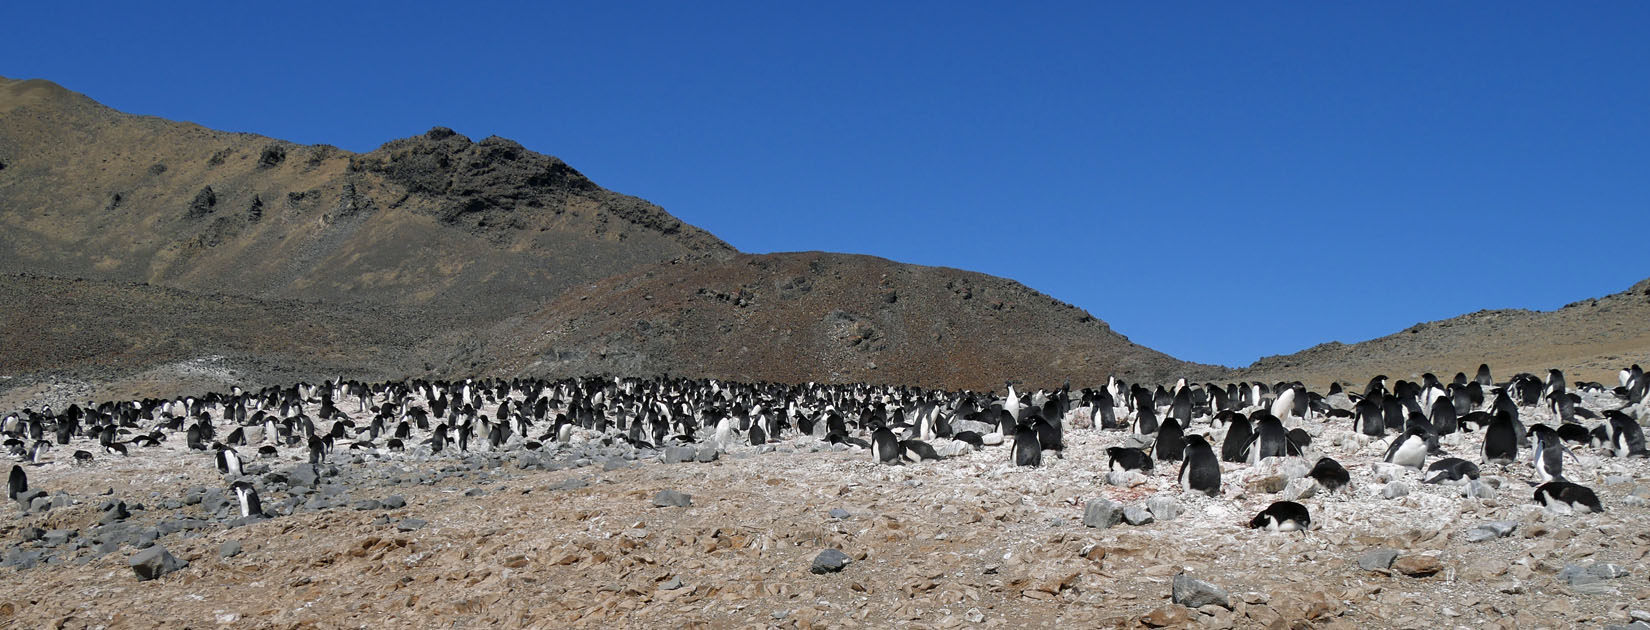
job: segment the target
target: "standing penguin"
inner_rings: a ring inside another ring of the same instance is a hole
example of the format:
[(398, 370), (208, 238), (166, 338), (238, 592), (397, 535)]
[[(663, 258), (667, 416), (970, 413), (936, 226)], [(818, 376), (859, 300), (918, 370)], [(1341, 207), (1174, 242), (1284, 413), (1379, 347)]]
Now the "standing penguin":
[(1565, 481), (1562, 472), (1562, 455), (1567, 452), (1557, 432), (1544, 424), (1535, 424), (1530, 429), (1533, 443), (1531, 464), (1535, 469), (1538, 479), (1543, 483), (1554, 481)]
[(1030, 424), (1023, 423), (1017, 425), (1014, 434), (1013, 451), (1014, 465), (1019, 466), (1041, 466), (1041, 448), (1037, 432)]
[(1174, 417), (1165, 418), (1159, 429), (1153, 448), (1156, 459), (1160, 461), (1172, 461), (1179, 460), (1183, 455), (1185, 447), (1185, 442), (1180, 424)]
[(871, 449), (874, 463), (900, 464), (902, 452), (897, 439), (892, 431), (885, 427), (878, 427), (871, 433)]
[(1618, 410), (1604, 411), (1607, 423), (1604, 427), (1609, 442), (1608, 446), (1615, 456), (1623, 456), (1637, 458), (1650, 457), (1650, 451), (1647, 451), (1645, 438), (1642, 427), (1634, 420)]
[(1221, 449), (1221, 460), (1228, 462), (1242, 462), (1244, 449), (1253, 438), (1253, 432), (1249, 417), (1240, 412), (1235, 412), (1229, 417), (1228, 428)]
[(235, 449), (220, 446), (217, 450), (216, 454), (217, 466), (221, 473), (231, 477), (240, 477), (242, 474), (242, 463)]
[(17, 498), (28, 490), (27, 476), (21, 466), (15, 464), (10, 471), (8, 482), (8, 499), (16, 501)]
[(240, 503), (240, 512), (242, 517), (263, 516), (263, 512), (258, 494), (254, 486), (250, 483), (243, 481), (236, 481), (231, 486)]
[(1509, 464), (1516, 460), (1518, 447), (1518, 432), (1513, 418), (1503, 410), (1497, 410), (1485, 431), (1483, 453), (1485, 464)]
[(1184, 460), (1179, 473), (1179, 481), (1184, 491), (1202, 492), (1212, 497), (1219, 495), (1221, 483), (1220, 463), (1211, 446), (1201, 433), (1185, 436)]
[(1293, 454), (1297, 456), (1300, 452), (1298, 447), (1292, 447), (1289, 441), (1288, 433), (1280, 419), (1267, 412), (1257, 412), (1255, 419), (1255, 432), (1243, 454), (1248, 463), (1253, 465), (1264, 459), (1271, 457), (1283, 457)]

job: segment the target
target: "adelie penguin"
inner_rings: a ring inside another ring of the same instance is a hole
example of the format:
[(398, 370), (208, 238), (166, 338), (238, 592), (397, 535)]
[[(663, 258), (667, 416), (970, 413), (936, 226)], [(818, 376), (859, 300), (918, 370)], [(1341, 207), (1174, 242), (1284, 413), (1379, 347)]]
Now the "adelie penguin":
[(1573, 511), (1579, 513), (1598, 513), (1604, 511), (1599, 499), (1592, 490), (1580, 485), (1565, 481), (1552, 481), (1539, 486), (1534, 492), (1534, 501), (1546, 507), (1558, 511)]
[(8, 480), (8, 499), (15, 501), (20, 496), (28, 490), (27, 476), (21, 466), (14, 465), (10, 472)]
[(1182, 427), (1174, 417), (1165, 418), (1159, 429), (1153, 448), (1156, 459), (1163, 461), (1178, 461), (1183, 455), (1185, 443)]
[(1311, 522), (1308, 510), (1304, 505), (1291, 501), (1279, 501), (1274, 503), (1254, 517), (1250, 523), (1250, 528), (1279, 532), (1303, 531), (1310, 528)]
[(1138, 470), (1149, 474), (1153, 469), (1153, 460), (1149, 455), (1137, 448), (1119, 447), (1111, 447), (1107, 449), (1108, 459), (1108, 471), (1119, 471)]
[(1184, 459), (1179, 474), (1180, 486), (1187, 492), (1201, 492), (1213, 497), (1219, 495), (1221, 482), (1220, 463), (1208, 441), (1201, 434), (1193, 434), (1185, 437), (1186, 442)]
[(1249, 417), (1241, 413), (1234, 413), (1229, 419), (1227, 431), (1221, 447), (1221, 457), (1222, 461), (1237, 463), (1242, 462), (1245, 448), (1253, 438), (1253, 432)]
[(874, 463), (898, 464), (902, 462), (902, 450), (893, 432), (885, 427), (879, 427), (871, 433), (871, 444), (872, 458)]
[(1018, 424), (1014, 430), (1013, 455), (1014, 466), (1041, 466), (1041, 455), (1042, 450), (1037, 431), (1030, 424)]
[(237, 452), (233, 449), (220, 446), (217, 450), (216, 455), (216, 461), (219, 472), (232, 478), (242, 476), (242, 463)]
[(252, 484), (244, 481), (238, 481), (230, 485), (236, 495), (240, 505), (240, 513), (242, 517), (263, 517), (264, 515), (260, 500), (256, 490)]
[(1602, 426), (1606, 430), (1607, 446), (1615, 456), (1639, 458), (1650, 457), (1642, 427), (1635, 421), (1617, 409), (1604, 412), (1608, 423)]
[(1516, 460), (1518, 448), (1518, 430), (1511, 415), (1498, 410), (1492, 418), (1486, 430), (1483, 448), (1484, 461), (1488, 464), (1510, 464)]
[(1329, 491), (1334, 491), (1347, 485), (1350, 480), (1349, 472), (1334, 459), (1327, 457), (1322, 457), (1316, 463), (1307, 476), (1313, 479), (1321, 486)]
[(1384, 455), (1384, 461), (1417, 470), (1423, 467), (1428, 451), (1428, 433), (1424, 428), (1412, 427), (1399, 436), (1391, 444)]
[(1459, 481), (1466, 479), (1478, 479), (1481, 473), (1478, 466), (1466, 460), (1455, 457), (1447, 457), (1439, 460), (1427, 467), (1427, 477), (1423, 483), (1430, 484)]
[(1543, 424), (1532, 425), (1530, 432), (1533, 442), (1531, 463), (1535, 470), (1540, 483), (1565, 480), (1562, 473), (1562, 456), (1568, 452), (1555, 430)]

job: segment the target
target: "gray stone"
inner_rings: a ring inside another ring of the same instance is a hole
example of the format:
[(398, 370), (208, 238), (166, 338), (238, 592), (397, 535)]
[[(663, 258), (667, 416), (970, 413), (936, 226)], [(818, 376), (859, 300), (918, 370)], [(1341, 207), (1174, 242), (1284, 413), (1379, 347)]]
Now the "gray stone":
[(155, 579), (188, 566), (187, 562), (176, 558), (163, 547), (156, 545), (139, 552), (131, 557), (129, 564), (141, 581), (145, 581)]
[(54, 547), (63, 545), (78, 534), (78, 530), (74, 529), (54, 529), (46, 532), (41, 539), (44, 546)]
[(469, 497), (475, 497), (484, 496), (487, 494), (486, 491), (480, 488), (470, 488), (463, 493), (464, 496)]
[(1123, 441), (1122, 446), (1125, 448), (1135, 448), (1143, 450), (1149, 449), (1154, 441), (1154, 437), (1145, 435), (1130, 433)]
[(1641, 622), (1650, 623), (1650, 611), (1640, 610), (1629, 610), (1629, 616), (1632, 620)]
[(38, 527), (24, 527), (20, 532), (20, 537), (23, 542), (32, 542), (40, 539), (45, 535), (45, 531)]
[(662, 458), (663, 463), (684, 463), (693, 461), (696, 454), (695, 448), (691, 446), (672, 446), (664, 448)]
[(1490, 484), (1478, 479), (1472, 479), (1462, 486), (1462, 495), (1469, 498), (1488, 499), (1494, 499), (1497, 494), (1496, 490)]
[(1408, 486), (1402, 482), (1394, 481), (1385, 485), (1381, 491), (1383, 498), (1388, 499), (1400, 498), (1409, 494), (1410, 490)]
[(1123, 518), (1129, 525), (1138, 526), (1148, 524), (1154, 522), (1154, 518), (1151, 513), (1144, 504), (1136, 503), (1128, 506), (1123, 509)]
[(406, 518), (398, 522), (397, 527), (398, 531), (405, 532), (415, 531), (421, 529), (428, 524), (425, 520), (410, 518)]
[(815, 574), (821, 574), (839, 572), (848, 564), (852, 562), (851, 558), (841, 551), (836, 549), (825, 549), (818, 554), (812, 562), (810, 571)]
[(1367, 571), (1384, 571), (1389, 569), (1398, 555), (1398, 551), (1390, 549), (1376, 549), (1364, 553), (1358, 560), (1359, 567)]
[(1639, 620), (1626, 625), (1617, 625), (1605, 626), (1605, 630), (1650, 630), (1650, 622)]
[(851, 517), (851, 513), (841, 508), (832, 508), (829, 512), (829, 516), (836, 519), (843, 520), (847, 519)]
[(284, 474), (289, 485), (295, 488), (315, 488), (318, 483), (320, 478), (313, 466), (308, 464), (304, 464), (288, 469)]
[(691, 505), (691, 496), (674, 490), (662, 490), (653, 498), (653, 503), (655, 507), (686, 507)]
[(371, 499), (363, 499), (355, 502), (352, 507), (358, 511), (367, 511), (381, 509), (382, 505), (379, 501)]
[(1469, 542), (1481, 542), (1501, 538), (1511, 534), (1518, 526), (1518, 521), (1491, 521), (1476, 526), (1467, 532), (1465, 538)]
[(1228, 591), (1208, 582), (1191, 578), (1182, 573), (1177, 573), (1173, 579), (1172, 592), (1172, 602), (1190, 608), (1195, 609), (1210, 605), (1217, 605), (1228, 609), (1232, 608)]
[(1296, 501), (1315, 496), (1320, 488), (1316, 480), (1307, 477), (1293, 478), (1287, 483), (1282, 495), (1283, 500)]
[(406, 506), (406, 500), (400, 495), (391, 495), (382, 500), (381, 504), (384, 509), (399, 509)]
[(1588, 573), (1597, 577), (1604, 579), (1616, 579), (1626, 577), (1631, 574), (1625, 566), (1607, 563), (1596, 563), (1588, 568)]
[(679, 576), (674, 576), (659, 586), (659, 590), (667, 591), (677, 590), (685, 586)]
[(1146, 507), (1157, 521), (1170, 521), (1178, 517), (1181, 511), (1175, 499), (1170, 496), (1160, 494), (1147, 498)]
[(1107, 473), (1106, 481), (1109, 485), (1121, 487), (1132, 487), (1144, 484), (1148, 481), (1147, 477), (1139, 471), (1128, 470), (1126, 471), (1111, 471)]
[(708, 463), (717, 461), (719, 457), (719, 451), (714, 445), (706, 444), (698, 447), (695, 457), (695, 461), (702, 463)]
[(51, 498), (43, 495), (34, 498), (28, 505), (28, 511), (32, 513), (42, 513), (47, 512), (52, 509), (53, 505)]
[(236, 556), (240, 554), (243, 549), (240, 542), (233, 540), (229, 540), (220, 545), (218, 554), (222, 558), (228, 558)]
[(1116, 503), (1105, 498), (1101, 497), (1089, 501), (1085, 506), (1083, 521), (1084, 526), (1104, 529), (1113, 527), (1123, 520), (1123, 508)]
[(41, 489), (35, 488), (24, 491), (16, 496), (16, 501), (23, 506), (32, 509), (32, 505), (35, 500), (39, 498), (47, 497), (47, 493)]

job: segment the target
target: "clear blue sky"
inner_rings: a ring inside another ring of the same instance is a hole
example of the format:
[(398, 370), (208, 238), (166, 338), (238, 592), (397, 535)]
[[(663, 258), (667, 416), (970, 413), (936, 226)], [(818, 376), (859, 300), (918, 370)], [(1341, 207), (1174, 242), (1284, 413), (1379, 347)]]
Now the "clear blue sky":
[(1088, 310), (1132, 339), (1184, 359), (1234, 365), (1332, 340), (1354, 342), (1481, 308), (1548, 308), (1624, 289), (1650, 272), (1650, 4), (1633, 2), (1120, 3), (811, 3), (534, 3), (457, 9), (413, 3), (210, 3), (178, 5), (18, 2), (1, 9), (0, 76), (49, 78), (122, 110), (360, 151), (443, 124), (477, 139), (498, 134), (564, 159), (608, 188), (649, 199), (745, 251), (835, 250), (1004, 275)]

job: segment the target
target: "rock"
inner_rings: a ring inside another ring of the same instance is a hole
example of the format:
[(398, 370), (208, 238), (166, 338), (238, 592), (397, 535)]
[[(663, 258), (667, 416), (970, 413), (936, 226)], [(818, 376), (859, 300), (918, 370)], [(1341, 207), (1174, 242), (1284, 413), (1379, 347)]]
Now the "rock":
[(1209, 582), (1191, 578), (1182, 573), (1178, 573), (1174, 577), (1172, 587), (1172, 601), (1176, 604), (1189, 608), (1199, 608), (1210, 605), (1216, 605), (1228, 609), (1232, 609), (1229, 595), (1227, 591)]
[(360, 511), (367, 511), (381, 509), (383, 504), (379, 501), (371, 499), (365, 499), (355, 502), (353, 505), (353, 509)]
[(1605, 626), (1605, 630), (1650, 630), (1650, 622), (1642, 621), (1635, 621), (1627, 625)]
[(1650, 623), (1650, 611), (1640, 610), (1630, 610), (1629, 615), (1630, 619), (1640, 622)]
[(33, 503), (36, 499), (47, 497), (47, 493), (39, 488), (32, 488), (21, 493), (16, 497), (16, 501), (22, 506), (32, 508)]
[(38, 527), (24, 527), (20, 532), (20, 539), (24, 542), (32, 542), (40, 539), (44, 537), (45, 531)]
[(1131, 525), (1138, 526), (1148, 524), (1154, 522), (1154, 518), (1149, 510), (1143, 504), (1137, 503), (1128, 506), (1123, 509), (1123, 517), (1124, 521)]
[(679, 576), (674, 576), (659, 586), (659, 590), (665, 591), (669, 591), (681, 589), (684, 585)]
[(706, 444), (698, 447), (695, 456), (695, 461), (702, 463), (716, 462), (719, 458), (719, 451), (714, 445)]
[(1090, 500), (1085, 506), (1083, 518), (1083, 524), (1088, 527), (1105, 529), (1116, 525), (1123, 519), (1122, 508), (1117, 504), (1103, 497)]
[(79, 533), (77, 529), (55, 529), (47, 531), (41, 538), (42, 546), (55, 547), (63, 545)]
[(382, 508), (387, 509), (399, 509), (406, 506), (406, 500), (400, 495), (390, 495), (381, 501)]
[(1385, 485), (1381, 491), (1383, 498), (1388, 499), (1392, 499), (1407, 496), (1410, 492), (1408, 485), (1399, 481), (1393, 481)]
[(1312, 497), (1316, 495), (1321, 486), (1313, 479), (1304, 477), (1289, 480), (1282, 493), (1284, 500), (1295, 501)]
[(821, 574), (839, 572), (852, 561), (845, 553), (836, 549), (825, 549), (818, 554), (812, 562), (810, 571), (815, 574)]
[(397, 530), (403, 532), (409, 532), (418, 530), (427, 525), (426, 521), (419, 519), (411, 518), (407, 518), (397, 522)]
[(1257, 494), (1275, 494), (1285, 490), (1289, 481), (1284, 475), (1270, 475), (1250, 481), (1247, 486), (1249, 492)]
[(1144, 450), (1148, 450), (1152, 445), (1155, 440), (1155, 436), (1150, 436), (1130, 433), (1123, 441), (1122, 446), (1125, 448), (1134, 448)]
[(1160, 494), (1147, 498), (1146, 507), (1157, 521), (1170, 521), (1176, 518), (1180, 513), (1180, 508), (1174, 497)]
[(692, 446), (669, 446), (664, 449), (662, 456), (662, 463), (681, 463), (692, 462), (696, 454), (696, 449)]
[(1391, 565), (1391, 569), (1399, 573), (1413, 577), (1423, 577), (1435, 574), (1443, 570), (1444, 565), (1435, 557), (1423, 555), (1405, 555), (1395, 560)]
[(1385, 571), (1391, 567), (1398, 555), (1397, 550), (1387, 549), (1376, 549), (1364, 553), (1358, 560), (1359, 567), (1367, 571)]
[(1506, 537), (1518, 528), (1518, 521), (1491, 521), (1476, 526), (1466, 532), (1465, 539), (1469, 542), (1481, 542)]
[(1620, 565), (1605, 563), (1596, 563), (1588, 568), (1588, 573), (1602, 579), (1616, 579), (1626, 577), (1630, 574), (1627, 568)]
[(145, 581), (155, 579), (188, 566), (187, 562), (176, 558), (163, 547), (156, 545), (139, 552), (131, 557), (129, 564), (141, 581)]
[(687, 494), (672, 490), (662, 490), (653, 498), (653, 503), (655, 507), (688, 507), (691, 503), (691, 496)]
[(1462, 495), (1467, 498), (1488, 499), (1495, 499), (1497, 492), (1490, 484), (1486, 483), (1479, 479), (1472, 479), (1462, 486)]
[(1171, 605), (1157, 608), (1142, 616), (1139, 620), (1146, 626), (1157, 628), (1167, 627), (1180, 628), (1187, 627), (1191, 622), (1191, 611), (1182, 606)]
[(830, 517), (841, 520), (847, 519), (851, 517), (851, 513), (841, 508), (832, 508), (828, 513)]
[(1132, 470), (1125, 471), (1111, 471), (1107, 473), (1106, 481), (1110, 485), (1120, 487), (1132, 487), (1141, 485), (1147, 483), (1148, 479), (1145, 475), (1138, 471)]
[(319, 476), (313, 465), (306, 464), (297, 466), (287, 470), (284, 474), (287, 483), (293, 487), (314, 488), (319, 481)]
[(233, 540), (229, 540), (220, 545), (218, 554), (222, 558), (230, 558), (239, 555), (242, 550), (241, 544), (237, 541)]

